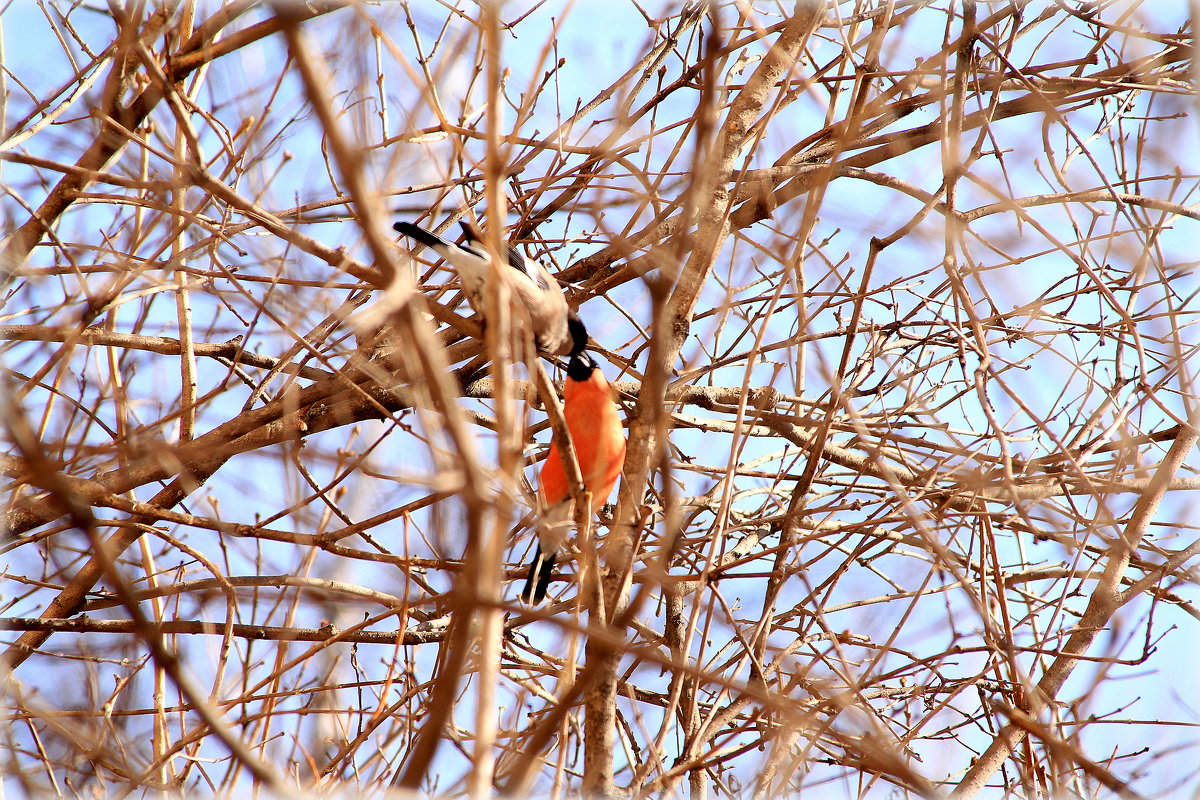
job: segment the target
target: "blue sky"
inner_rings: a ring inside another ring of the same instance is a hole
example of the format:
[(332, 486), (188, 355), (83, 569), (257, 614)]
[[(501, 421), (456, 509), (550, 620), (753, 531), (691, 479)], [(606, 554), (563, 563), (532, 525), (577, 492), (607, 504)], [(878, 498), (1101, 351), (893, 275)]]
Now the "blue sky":
[[(546, 135), (578, 101), (590, 99), (603, 77), (614, 76), (634, 62), (650, 38), (640, 15), (629, 4), (583, 3), (542, 6), (505, 45), (504, 61), (512, 70), (512, 95), (539, 79), (546, 62), (541, 46), (553, 17), (564, 19), (556, 53), (567, 60), (554, 79), (559, 112), (546, 105), (517, 132), (524, 136)], [(1054, 425), (1065, 436), (1098, 402), (1085, 374), (1069, 372), (1065, 360), (1036, 346), (1042, 339), (1018, 341), (996, 353), (1014, 361), (1026, 360), (1036, 368), (1011, 370), (1012, 392), (992, 392), (988, 397), (998, 418), (1020, 420), (1030, 407), (1038, 417), (1059, 413)], [(919, 204), (859, 180), (833, 181), (823, 199), (817, 239), (830, 238), (826, 253), (845, 258), (857, 281), (870, 237), (888, 234), (916, 212)], [(977, 221), (974, 230), (993, 243), (1002, 242), (1008, 261), (1002, 269), (980, 271), (978, 280), (986, 283), (1001, 311), (1022, 307), (1052, 289), (1071, 268), (1055, 250), (1005, 214)], [(365, 463), (383, 477), (348, 481), (347, 509), (365, 517), (421, 496), (432, 468), (426, 453), (393, 430)], [(884, 324), (895, 318), (895, 307), (916, 308), (945, 275), (937, 260), (943, 233), (940, 218), (931, 215), (910, 239), (886, 252), (871, 285), (884, 288), (895, 278), (924, 270), (925, 278), (879, 294), (866, 307), (867, 320)], [(276, 452), (264, 457), (249, 456), (233, 461), (208, 487), (226, 503), (222, 513), (244, 520), (277, 512), (303, 491)], [(1176, 650), (1177, 657), (1154, 659), (1154, 680), (1144, 679), (1150, 667), (1130, 666), (1115, 696), (1088, 698), (1102, 713), (1123, 704), (1125, 686), (1135, 685), (1148, 719), (1156, 715), (1195, 722), (1195, 708), (1179, 695), (1191, 685), (1193, 657), (1187, 636), (1173, 636), (1162, 646)], [(262, 181), (272, 166), (279, 166), (266, 198), (273, 209), (332, 196), (319, 144), (310, 126), (297, 134), (281, 129), (279, 143), (266, 146)], [(5, 10), (2, 20), (6, 65), (39, 96), (63, 81), (61, 73), (39, 67), (46, 51), (41, 13), (32, 3), (17, 3)], [(234, 58), (228, 69), (215, 69), (211, 84), (230, 93), (216, 113), (230, 129), (263, 109), (253, 107), (262, 95), (237, 96), (238, 81), (248, 88), (269, 80), (283, 54), (278, 40)], [(447, 143), (377, 147), (370, 162), (381, 188), (435, 182), (448, 175)], [(326, 44), (326, 56), (361, 102), (346, 119), (368, 138), (378, 120), (370, 88), (353, 85), (354, 66), (375, 56), (342, 44), (356, 28), (353, 19), (344, 14), (312, 28), (315, 39)], [(636, 282), (586, 304), (582, 310), (597, 339), (615, 348), (638, 337), (637, 329), (615, 310), (617, 303), (638, 321), (645, 321), (650, 303), (644, 286)], [(1158, 153), (1151, 142), (1149, 156), (1177, 160), (1181, 172), (1193, 181), (1200, 170), (1196, 148), (1183, 145), (1197, 141), (1193, 96), (1157, 100), (1156, 113), (1182, 115), (1162, 129), (1177, 131)], [(1015, 179), (1014, 195), (1023, 196), (1052, 190), (1037, 146), (1028, 153), (1013, 152), (1004, 163), (982, 158), (975, 171), (998, 188)], [(388, 72), (389, 135), (430, 126), (436, 121), (403, 69)], [(307, 330), (348, 293), (337, 289), (315, 303), (311, 294), (277, 290), (275, 308), (290, 315), (297, 330)], [(888, 163), (888, 170), (928, 191), (935, 190), (942, 171), (938, 147), (927, 147)], [(285, 545), (239, 542), (228, 544), (235, 562), (285, 572), (295, 568), (295, 550)], [(885, 54), (889, 65), (902, 70), (923, 50), (926, 36), (940, 38), (945, 15), (932, 9), (907, 29), (904, 46)], [(602, 214), (563, 215), (538, 229), (541, 236), (579, 239), (596, 232), (598, 219), (606, 232), (620, 229), (619, 211)], [(1045, 313), (1021, 316), (1030, 327), (1042, 326), (1057, 345), (1064, 339), (1055, 314), (1099, 322), (1108, 311), (1104, 306), (1063, 302), (1046, 306)], [(905, 606), (894, 603), (881, 612), (876, 605), (832, 614), (834, 624), (884, 637)], [(747, 264), (760, 257), (751, 244), (773, 241), (775, 225), (767, 223), (746, 231), (744, 241), (731, 241), (725, 249), (731, 279), (747, 274)], [(353, 567), (320, 555), (317, 572), (331, 577), (341, 575), (395, 591), (400, 578), (393, 569)], [(1160, 240), (1164, 265), (1186, 264), (1195, 258), (1196, 225), (1183, 220)], [(719, 464), (732, 445), (730, 437), (680, 430), (671, 441), (685, 452), (705, 454), (705, 460)], [(1119, 365), (1126, 377), (1134, 367), (1128, 354), (1106, 353), (1100, 343), (1078, 335), (1072, 345), (1084, 359), (1101, 358), (1096, 367), (1111, 382)], [(353, 225), (334, 217), (302, 226), (306, 232), (332, 245), (344, 244), (359, 255), (364, 252)], [(440, 87), (448, 108), (458, 110), (457, 95), (472, 77), (470, 67), (442, 54)], [(1015, 567), (1021, 557), (1031, 562), (1052, 564), (1070, 557), (1053, 543), (1013, 542), (1004, 560)], [(814, 346), (803, 379), (815, 394), (828, 378), (823, 371), (840, 356), (841, 340)], [(270, 246), (242, 255), (222, 251), (245, 274), (269, 276), (280, 267)], [(141, 376), (147, 419), (157, 419), (160, 405), (170, 406), (173, 395), (155, 395), (156, 388), (173, 380), (170, 364), (162, 364), (163, 373)], [(856, 582), (839, 584), (830, 605), (889, 591), (886, 582), (866, 571)], [(715, 322), (707, 317), (698, 322), (683, 355), (685, 365), (705, 365), (712, 357), (704, 344)], [(751, 370), (753, 383), (776, 380), (781, 391), (789, 390), (795, 364), (766, 360)], [(271, 354), (281, 353), (293, 343), (276, 328), (265, 325), (248, 337), (250, 349)], [(744, 617), (752, 617), (762, 583), (750, 578), (728, 582), (727, 594), (745, 604)], [(965, 401), (956, 408), (960, 442), (983, 427), (983, 409)], [(50, 135), (29, 146), (69, 162), (81, 140)], [(451, 509), (449, 520), (418, 520), (434, 531), (437, 545), (452, 553), (460, 546)], [(1097, 187), (1096, 169), (1082, 156), (1063, 166), (1075, 189)], [(1077, 223), (1055, 208), (1029, 212), (1068, 242)], [(875, 565), (905, 585), (916, 568), (910, 559), (880, 554)], [(1039, 144), (1040, 131), (1027, 119), (998, 123), (997, 133)], [(1053, 451), (1054, 441), (1032, 430), (1026, 440), (1012, 440), (1014, 450), (1033, 457)], [(423, 37), (434, 36), (445, 14), (430, 5), (417, 5), (413, 10)], [(305, 506), (285, 515), (278, 526), (303, 530), (315, 525), (321, 509)], [(819, 109), (798, 103), (788, 116), (798, 132), (820, 125)], [(286, 110), (300, 104), (295, 82), (286, 83), (270, 109), (282, 120), (290, 117)], [(1195, 517), (1194, 500), (1185, 496), (1164, 505), (1163, 518), (1185, 522)], [(964, 181), (959, 207), (971, 208), (996, 199), (984, 188)], [(1183, 630), (1196, 623), (1170, 606), (1158, 606), (1156, 631), (1177, 623)], [(1195, 279), (1186, 268), (1172, 284), (1181, 305), (1194, 304)], [(379, 8), (380, 19), (390, 20), (393, 40), (409, 48), (398, 6)], [(396, 210), (408, 214), (434, 203), (433, 192), (396, 197)], [(106, 42), (112, 22), (101, 15), (75, 14), (78, 23), (94, 25), (96, 43)], [(288, 268), (316, 281), (330, 278), (327, 267), (297, 258)], [(372, 533), (399, 551), (408, 532), (398, 522)], [(1139, 254), (1123, 240), (1104, 256), (1123, 269)], [(172, 335), (173, 316), (166, 301), (150, 312), (162, 335)], [(743, 461), (781, 449), (780, 441), (750, 442), (740, 456)], [(582, 242), (555, 251), (562, 263), (594, 251), (601, 244)], [(222, 402), (206, 409), (201, 421), (212, 426), (238, 413)], [(712, 374), (715, 382), (739, 384), (747, 368), (740, 362)], [(678, 472), (688, 494), (699, 493), (711, 486), (711, 478)], [(392, 428), (388, 422), (362, 425), (356, 442), (370, 442)], [(195, 644), (196, 666), (215, 659), (216, 638)], [(789, 144), (783, 134), (763, 144), (760, 167)], [(888, 408), (895, 398), (886, 395), (861, 401), (863, 414)], [(839, 324), (831, 311), (812, 318), (809, 330), (827, 330)], [(782, 340), (797, 322), (794, 317), (773, 320), (771, 334)], [(318, 479), (329, 480), (341, 465), (316, 461), (310, 466)], [(1080, 668), (1065, 694), (1080, 693), (1089, 682), (1089, 668)], [(1135, 603), (1123, 616), (1134, 631), (1148, 607)], [(1111, 109), (1098, 105), (1081, 118), (1098, 127)], [(930, 744), (925, 763), (933, 775), (943, 766), (938, 749)], [(982, 265), (999, 258), (981, 244), (971, 242), (972, 252)], [(939, 617), (931, 615), (927, 624), (913, 627), (927, 638), (937, 638)], [(1155, 781), (1167, 782), (1188, 768), (1178, 758)], [(949, 375), (970, 371), (976, 364), (968, 359), (963, 366), (950, 361), (940, 366)], [(0, 177), (17, 182), (21, 167), (0, 162)], [(7, 200), (0, 209), (5, 226), (22, 212)], [(685, 97), (664, 108), (663, 114), (690, 114)], [(204, 379), (219, 381), (225, 368), (206, 362)], [(187, 502), (198, 513), (209, 513), (204, 492)], [(1178, 398), (1164, 397), (1164, 409), (1176, 414), (1185, 412)], [(215, 342), (243, 331), (235, 328), (204, 333)], [(588, 195), (598, 203), (619, 195), (616, 187)], [(834, 285), (833, 269), (829, 278), (808, 287), (815, 294)], [(98, 361), (87, 366), (94, 381), (102, 380), (104, 365)], [(720, 306), (726, 294), (714, 285), (706, 298)], [(253, 304), (230, 293), (240, 312), (251, 313)], [(918, 114), (897, 123), (897, 127), (911, 127), (927, 120)], [(72, 223), (86, 229), (89, 209), (80, 209)], [(607, 129), (602, 121), (595, 132), (579, 137), (585, 142), (599, 138)], [(15, 100), (7, 113), (10, 126), (24, 105)], [(1056, 60), (1049, 48), (1034, 57), (1035, 64)], [(819, 262), (805, 266), (812, 278), (825, 272)], [(875, 368), (881, 379), (891, 363), (880, 357)], [(461, 193), (443, 203), (443, 214), (463, 199)], [(417, 663), (433, 657), (432, 650), (417, 648)], [(970, 674), (972, 655), (961, 657), (962, 674)], [(654, 668), (646, 667), (638, 675), (650, 685)], [(819, 552), (824, 542), (807, 543), (804, 553)], [(536, 634), (553, 640), (558, 628), (549, 628)], [(1129, 735), (1117, 727), (1111, 738), (1117, 743)], [(816, 565), (807, 581), (817, 583), (822, 565)], [(412, 49), (402, 49), (398, 58), (413, 62)], [(453, 773), (454, 753), (446, 753), (448, 775)], [(1138, 650), (1136, 639), (1120, 644), (1130, 652)], [(1139, 186), (1137, 192), (1150, 194), (1163, 187)], [(1103, 737), (1104, 727), (1089, 729), (1088, 736)], [(517, 545), (508, 556), (518, 561), (523, 548)], [(969, 619), (971, 611), (963, 606), (954, 612)], [(305, 611), (317, 616), (325, 610), (312, 605)], [(1150, 8), (1157, 13), (1172, 13), (1162, 4)], [(664, 128), (672, 120), (658, 117), (655, 126)], [(930, 323), (934, 316), (925, 312), (917, 322)], [(199, 297), (197, 304), (220, 302), (215, 298)], [(937, 435), (914, 425), (916, 435)], [(387, 660), (391, 654), (381, 652), (369, 658)], [(278, 156), (286, 148), (293, 154), (287, 161)], [(297, 624), (320, 624), (316, 619), (297, 620)], [(237, 498), (241, 507), (230, 508), (230, 498)], [(465, 29), (461, 41), (474, 45)], [(1101, 163), (1105, 175), (1117, 169)], [(853, 523), (853, 513), (837, 517)]]

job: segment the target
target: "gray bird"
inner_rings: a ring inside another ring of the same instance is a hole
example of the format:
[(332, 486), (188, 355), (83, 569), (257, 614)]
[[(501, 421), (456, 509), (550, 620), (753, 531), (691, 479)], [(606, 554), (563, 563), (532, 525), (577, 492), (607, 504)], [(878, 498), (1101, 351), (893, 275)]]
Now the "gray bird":
[[(507, 246), (507, 261), (513, 272), (508, 273), (514, 296), (527, 310), (538, 350), (547, 355), (575, 355), (583, 351), (588, 337), (585, 327), (575, 312), (569, 309), (561, 288), (555, 278), (542, 266), (512, 247)], [(466, 240), (464, 244), (453, 243), (410, 222), (397, 222), (392, 227), (396, 231), (431, 249), (443, 258), (457, 273), (468, 301), (478, 314), (484, 315), (485, 299), (492, 273), (490, 255), (470, 225), (460, 221)]]

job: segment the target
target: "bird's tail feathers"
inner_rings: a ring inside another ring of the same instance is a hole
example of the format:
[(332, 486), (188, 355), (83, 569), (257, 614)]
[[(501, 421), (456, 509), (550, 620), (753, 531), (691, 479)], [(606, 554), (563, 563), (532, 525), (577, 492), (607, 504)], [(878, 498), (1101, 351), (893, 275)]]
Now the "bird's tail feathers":
[(553, 575), (556, 559), (556, 553), (544, 553), (539, 545), (535, 551), (534, 557), (530, 564), (529, 571), (526, 582), (521, 594), (522, 600), (533, 605), (539, 604), (546, 596), (550, 581)]
[(415, 241), (427, 247), (434, 248), (445, 248), (451, 246), (448, 242), (440, 237), (412, 223), (405, 221), (401, 221), (393, 224), (392, 229), (401, 234), (409, 237)]

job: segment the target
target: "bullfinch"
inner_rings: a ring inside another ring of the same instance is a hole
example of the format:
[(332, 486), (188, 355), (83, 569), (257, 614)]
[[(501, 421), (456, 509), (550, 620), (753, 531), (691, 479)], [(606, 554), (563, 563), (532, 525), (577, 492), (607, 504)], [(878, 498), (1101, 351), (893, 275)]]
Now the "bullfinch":
[[(611, 494), (622, 471), (626, 449), (626, 439), (612, 389), (594, 360), (585, 352), (577, 352), (569, 359), (564, 392), (563, 415), (573, 445), (585, 488), (590, 492), (590, 515), (603, 505)], [(540, 519), (537, 532), (538, 544), (521, 597), (534, 605), (544, 599), (555, 565), (556, 557), (574, 522), (574, 504), (570, 496), (558, 438), (552, 441), (539, 476)]]
[[(542, 266), (509, 245), (507, 249), (507, 263), (513, 269), (508, 274), (515, 297), (527, 311), (538, 351), (546, 355), (568, 355), (580, 352), (587, 340), (586, 329), (576, 313), (569, 309), (559, 282)], [(469, 303), (482, 317), (485, 307), (485, 298), (492, 275), (491, 257), (470, 225), (461, 223), (465, 236), (465, 244), (453, 243), (412, 223), (402, 221), (394, 224), (392, 229), (437, 252), (457, 273)]]

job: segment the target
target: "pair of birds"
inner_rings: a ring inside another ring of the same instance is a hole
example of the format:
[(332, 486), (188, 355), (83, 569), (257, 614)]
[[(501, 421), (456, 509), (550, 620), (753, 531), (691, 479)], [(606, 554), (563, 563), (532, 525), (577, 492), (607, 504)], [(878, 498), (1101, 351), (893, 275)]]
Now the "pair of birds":
[[(606, 502), (612, 492), (623, 467), (626, 441), (612, 390), (593, 358), (585, 352), (589, 334), (577, 314), (569, 308), (557, 280), (541, 265), (508, 246), (507, 263), (513, 271), (507, 273), (514, 300), (525, 307), (538, 350), (545, 355), (564, 355), (568, 357), (563, 406), (563, 414), (584, 484), (591, 497), (590, 515)], [(534, 605), (545, 598), (557, 558), (575, 516), (559, 442), (555, 436), (539, 475), (539, 522), (537, 528), (538, 544), (521, 597)], [(461, 222), (465, 237), (464, 245), (451, 242), (412, 223), (398, 222), (392, 228), (438, 254), (457, 272), (468, 302), (482, 316), (490, 284), (494, 281), (491, 255), (470, 226)]]

